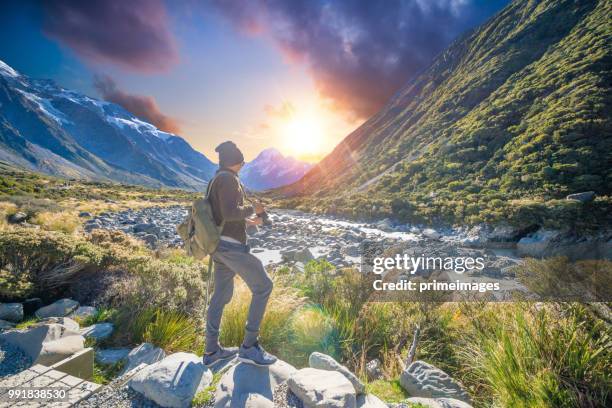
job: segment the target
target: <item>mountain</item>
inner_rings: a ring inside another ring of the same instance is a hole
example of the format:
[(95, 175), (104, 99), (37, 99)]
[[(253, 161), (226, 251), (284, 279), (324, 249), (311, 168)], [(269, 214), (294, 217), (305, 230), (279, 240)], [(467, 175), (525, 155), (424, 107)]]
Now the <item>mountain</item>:
[(284, 186), (293, 183), (301, 178), (312, 166), (311, 164), (299, 161), (291, 157), (285, 157), (277, 149), (271, 148), (262, 151), (254, 160), (245, 164), (240, 173), (240, 177), (246, 187), (253, 190), (260, 191)]
[(96, 180), (107, 180), (158, 187), (165, 186), (192, 189), (202, 189), (214, 173), (217, 166), (200, 153), (196, 151), (181, 137), (162, 131), (135, 116), (118, 105), (98, 100), (57, 86), (52, 81), (31, 79), (17, 72), (0, 60), (0, 160), (34, 170), (66, 177)]
[(585, 209), (568, 200), (559, 200), (571, 193), (592, 190), (600, 197), (593, 205), (609, 205), (612, 188), (612, 123), (611, 118), (612, 52), (612, 1), (552, 1), (518, 0), (511, 3), (486, 23), (458, 39), (425, 70), (410, 80), (381, 110), (348, 136), (327, 156), (299, 181), (278, 191), (282, 196), (291, 198), (290, 203), (312, 210), (329, 211), (340, 209), (350, 216), (392, 216), (408, 221), (434, 223), (509, 221), (525, 225), (541, 223), (545, 217), (563, 223), (587, 214)]

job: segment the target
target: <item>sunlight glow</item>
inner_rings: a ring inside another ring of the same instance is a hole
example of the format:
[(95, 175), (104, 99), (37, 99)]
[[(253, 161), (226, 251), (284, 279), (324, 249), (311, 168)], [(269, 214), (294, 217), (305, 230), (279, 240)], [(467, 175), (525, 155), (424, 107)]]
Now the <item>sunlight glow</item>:
[(302, 157), (315, 156), (321, 154), (325, 146), (323, 146), (325, 140), (324, 125), (313, 115), (297, 115), (289, 120), (282, 131), (283, 145), (283, 150), (292, 155), (298, 157)]

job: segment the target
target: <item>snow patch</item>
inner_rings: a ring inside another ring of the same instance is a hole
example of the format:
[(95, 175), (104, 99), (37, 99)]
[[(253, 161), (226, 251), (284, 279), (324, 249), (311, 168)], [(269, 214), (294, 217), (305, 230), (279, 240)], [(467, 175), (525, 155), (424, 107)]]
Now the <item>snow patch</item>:
[(0, 61), (0, 74), (14, 78), (16, 78), (20, 76), (21, 75), (11, 67), (5, 63), (1, 60)]
[(39, 110), (43, 112), (46, 116), (57, 122), (59, 124), (69, 124), (73, 123), (66, 119), (65, 115), (60, 111), (55, 108), (49, 100), (19, 89), (15, 89), (20, 93), (28, 100), (37, 106)]
[(118, 117), (108, 116), (107, 119), (110, 122), (121, 128), (128, 127), (140, 133), (150, 135), (161, 139), (165, 141), (172, 137), (176, 136), (170, 133), (159, 130), (155, 126), (151, 124), (134, 117), (127, 119)]

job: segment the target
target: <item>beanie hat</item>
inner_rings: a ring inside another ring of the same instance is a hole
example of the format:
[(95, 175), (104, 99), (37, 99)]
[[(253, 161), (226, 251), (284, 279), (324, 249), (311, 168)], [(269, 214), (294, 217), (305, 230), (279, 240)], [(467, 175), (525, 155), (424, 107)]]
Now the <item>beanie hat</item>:
[(236, 144), (230, 141), (226, 141), (217, 146), (215, 150), (219, 155), (219, 167), (227, 167), (243, 163), (244, 161), (244, 157), (242, 153), (238, 148)]

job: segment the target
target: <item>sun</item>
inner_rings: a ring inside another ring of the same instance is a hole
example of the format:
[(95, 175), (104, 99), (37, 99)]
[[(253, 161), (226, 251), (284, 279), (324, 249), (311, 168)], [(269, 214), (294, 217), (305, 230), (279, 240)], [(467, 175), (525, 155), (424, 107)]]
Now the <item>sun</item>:
[(296, 157), (309, 157), (321, 155), (324, 142), (324, 125), (313, 115), (306, 115), (302, 116), (294, 116), (285, 124), (282, 135), (285, 151)]

